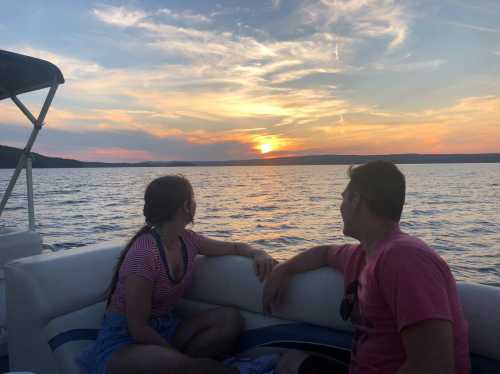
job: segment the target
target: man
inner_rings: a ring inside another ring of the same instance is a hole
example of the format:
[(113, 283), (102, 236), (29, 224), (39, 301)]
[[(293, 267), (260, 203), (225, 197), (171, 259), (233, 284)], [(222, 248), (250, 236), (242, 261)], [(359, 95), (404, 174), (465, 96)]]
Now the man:
[(403, 232), (398, 228), (405, 199), (405, 178), (395, 165), (389, 162), (375, 161), (348, 170), (350, 181), (342, 194), (341, 215), (344, 223), (343, 234), (359, 240), (359, 245), (331, 245), (314, 247), (277, 266), (266, 282), (264, 290), (264, 309), (269, 311), (280, 302), (290, 279), (295, 274), (330, 265), (344, 274), (345, 292), (341, 307), (341, 315), (345, 320), (350, 319), (355, 328), (350, 367), (350, 374), (431, 374), (435, 373), (466, 374), (470, 369), (467, 326), (459, 299), (455, 281), (446, 263), (422, 241)]

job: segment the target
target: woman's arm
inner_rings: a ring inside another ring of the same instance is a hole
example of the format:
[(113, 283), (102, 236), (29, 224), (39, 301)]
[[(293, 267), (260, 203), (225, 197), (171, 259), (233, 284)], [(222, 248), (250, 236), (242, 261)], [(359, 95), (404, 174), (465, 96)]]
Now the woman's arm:
[(249, 245), (245, 243), (221, 241), (207, 238), (205, 238), (199, 251), (200, 254), (208, 256), (238, 255), (239, 256), (251, 257), (258, 252), (265, 252), (253, 248)]
[(126, 277), (125, 282), (126, 313), (129, 331), (131, 335), (138, 344), (150, 344), (163, 346), (172, 348), (163, 337), (147, 324), (151, 313), (153, 282), (143, 277), (132, 274)]
[(248, 244), (237, 242), (228, 242), (205, 238), (199, 252), (200, 254), (208, 256), (215, 256), (234, 255), (247, 257), (254, 259), (254, 270), (261, 281), (265, 279), (272, 270), (277, 261), (265, 251), (254, 248)]

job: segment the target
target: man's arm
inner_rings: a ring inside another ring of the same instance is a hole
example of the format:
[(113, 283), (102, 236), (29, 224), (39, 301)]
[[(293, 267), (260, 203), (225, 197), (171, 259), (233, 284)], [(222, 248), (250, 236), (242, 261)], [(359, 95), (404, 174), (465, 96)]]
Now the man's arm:
[(396, 374), (419, 374), (423, 373), (430, 374), (455, 374), (453, 334), (451, 322), (446, 320), (438, 320), (437, 319), (423, 321), (403, 329), (401, 335), (407, 358), (404, 364)]
[(276, 266), (268, 278), (264, 287), (263, 296), (263, 307), (265, 312), (271, 312), (272, 308), (281, 303), (289, 283), (290, 278), (295, 274), (313, 270), (326, 266), (328, 263), (328, 258), (330, 251), (337, 250), (337, 246), (326, 245), (311, 248), (295, 256), (289, 260)]
[(280, 270), (292, 275), (317, 269), (327, 265), (328, 263), (328, 256), (331, 250), (335, 250), (337, 246), (329, 245), (325, 245), (323, 246), (317, 246), (304, 251), (283, 263), (279, 265)]

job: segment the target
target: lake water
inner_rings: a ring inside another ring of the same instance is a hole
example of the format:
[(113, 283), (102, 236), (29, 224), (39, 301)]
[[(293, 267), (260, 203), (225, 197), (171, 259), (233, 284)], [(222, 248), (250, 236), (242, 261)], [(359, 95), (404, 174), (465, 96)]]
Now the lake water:
[[(182, 168), (110, 168), (88, 169), (34, 169), (35, 211), (37, 230), (44, 236), (44, 243), (58, 250), (115, 240), (126, 241), (142, 224), (143, 191), (148, 182), (155, 177), (171, 173), (181, 173), (190, 179), (194, 187), (198, 206), (194, 229), (214, 238), (249, 242), (272, 253), (277, 259), (286, 259), (306, 248), (320, 244), (353, 241), (342, 236), (342, 224), (339, 211), (341, 193), (348, 181), (346, 173), (347, 166), (333, 165), (315, 166), (196, 167)], [(407, 201), (403, 214), (402, 229), (427, 241), (449, 264), (457, 280), (461, 280), (500, 286), (500, 164), (436, 164), (430, 165), (400, 165), (407, 178)], [(23, 173), (0, 221), (0, 227), (27, 226), (26, 184)], [(3, 195), (13, 170), (0, 170), (0, 192)]]

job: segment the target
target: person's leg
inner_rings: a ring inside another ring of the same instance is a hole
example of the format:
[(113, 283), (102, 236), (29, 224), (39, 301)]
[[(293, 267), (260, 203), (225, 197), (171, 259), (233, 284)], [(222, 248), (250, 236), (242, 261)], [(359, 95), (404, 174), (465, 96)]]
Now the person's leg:
[(348, 374), (349, 370), (348, 365), (331, 357), (305, 351), (275, 347), (259, 347), (241, 353), (239, 357), (249, 357), (254, 358), (268, 354), (276, 353), (281, 355), (275, 370), (275, 374)]
[(275, 370), (275, 374), (303, 374), (300, 370), (307, 358), (310, 357), (309, 354), (303, 351), (291, 349), (286, 349), (282, 354), (280, 359), (277, 365)]
[(180, 373), (191, 374), (238, 374), (237, 369), (227, 368), (220, 363), (214, 360), (201, 358), (196, 360), (174, 350), (159, 346), (153, 345), (139, 345), (135, 344), (127, 347), (112, 354), (107, 366), (106, 374), (176, 374)]
[(348, 365), (342, 362), (330, 357), (319, 355), (308, 355), (303, 361), (298, 369), (298, 374), (349, 374), (349, 369)]
[(193, 317), (182, 322), (178, 328), (173, 340), (173, 345), (182, 352), (192, 357), (216, 357), (233, 353), (236, 342), (243, 329), (243, 319), (239, 311), (233, 308), (221, 307), (202, 312), (201, 314)]

